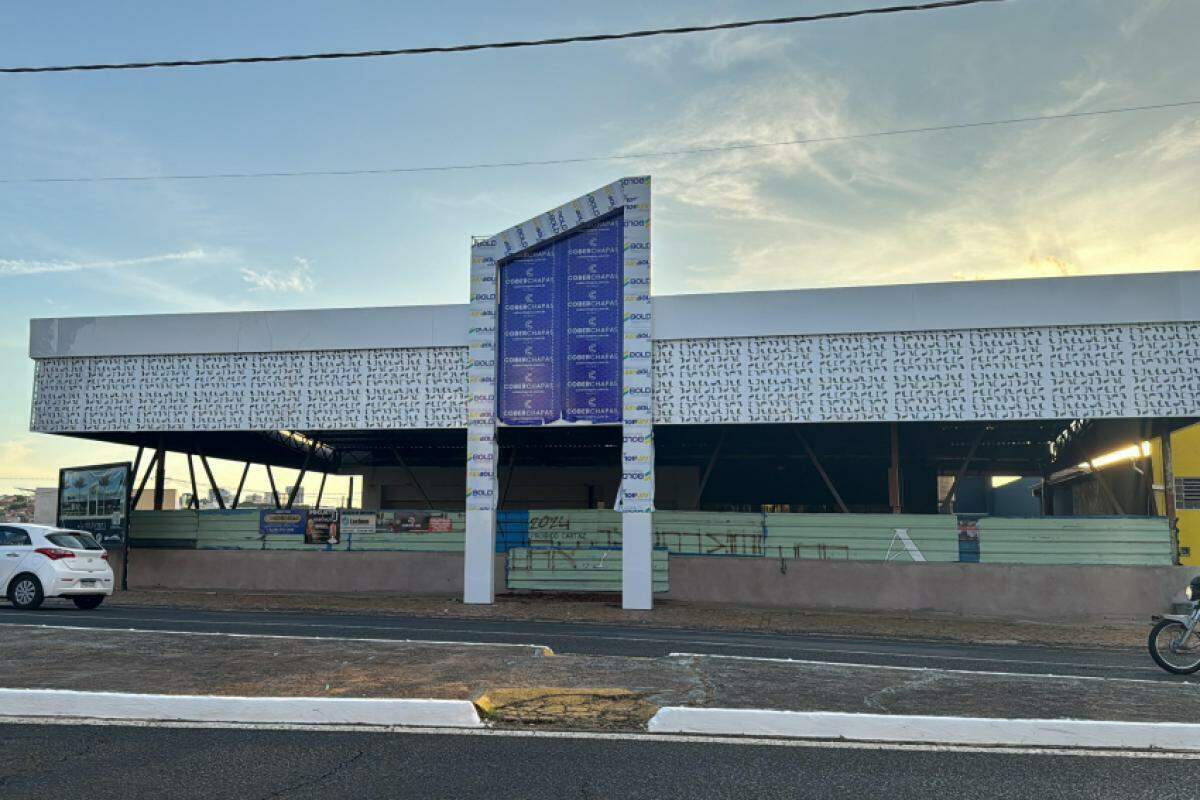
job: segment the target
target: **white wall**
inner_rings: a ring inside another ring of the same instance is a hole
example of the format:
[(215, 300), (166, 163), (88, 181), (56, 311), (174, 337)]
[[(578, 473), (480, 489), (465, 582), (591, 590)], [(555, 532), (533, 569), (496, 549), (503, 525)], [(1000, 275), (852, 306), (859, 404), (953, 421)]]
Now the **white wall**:
[[(1192, 321), (1200, 304), (1200, 271), (819, 289), (664, 296), (653, 298), (654, 339), (671, 339), (950, 330), (977, 328)], [(467, 304), (434, 306), (33, 319), (30, 324), (30, 357), (37, 358), (163, 354), (256, 353), (353, 349), (466, 346), (470, 324)]]

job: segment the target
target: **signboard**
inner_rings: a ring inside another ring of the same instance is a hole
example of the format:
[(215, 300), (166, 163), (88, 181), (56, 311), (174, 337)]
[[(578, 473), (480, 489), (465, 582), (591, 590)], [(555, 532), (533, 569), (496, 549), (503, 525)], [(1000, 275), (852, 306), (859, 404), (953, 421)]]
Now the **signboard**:
[(305, 509), (293, 510), (263, 509), (260, 512), (259, 528), (262, 535), (304, 536), (306, 532), (306, 523), (307, 517)]
[(972, 515), (958, 514), (957, 519), (959, 562), (967, 563), (980, 563), (980, 540), (978, 524), (980, 519), (983, 515)]
[(131, 463), (123, 463), (65, 468), (60, 470), (58, 498), (57, 525), (64, 528), (88, 531), (105, 547), (122, 547), (127, 538)]
[(342, 511), (340, 521), (340, 529), (343, 534), (357, 534), (374, 533), (376, 529), (376, 514), (372, 512), (354, 512)]
[(449, 532), (452, 528), (450, 517), (440, 512), (430, 511), (410, 511), (388, 510), (377, 512), (376, 530), (382, 532)]
[(339, 513), (337, 509), (312, 509), (307, 511), (307, 519), (305, 529), (305, 543), (310, 544), (338, 544), (340, 540), (339, 525)]
[(501, 422), (511, 425), (541, 425), (557, 423), (613, 424), (622, 422), (623, 272), (623, 213), (618, 212), (545, 246), (516, 257), (500, 267), (499, 318), (498, 414)]

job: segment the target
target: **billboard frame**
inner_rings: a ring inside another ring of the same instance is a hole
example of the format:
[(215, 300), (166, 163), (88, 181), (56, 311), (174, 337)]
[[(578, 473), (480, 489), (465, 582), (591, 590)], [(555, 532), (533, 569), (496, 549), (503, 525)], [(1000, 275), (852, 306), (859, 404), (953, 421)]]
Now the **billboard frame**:
[(622, 416), (622, 477), (616, 505), (622, 513), (623, 547), (623, 607), (646, 610), (652, 605), (651, 522), (654, 493), (654, 470), (651, 360), (652, 307), (650, 297), (651, 255), (651, 179), (648, 175), (622, 178), (489, 237), (476, 237), (471, 244), (468, 351), (466, 531), (464, 586), (464, 603), (491, 604), (494, 600), (494, 555), (497, 501), (498, 312), (500, 271), (504, 263), (620, 211), (623, 219)]
[[(125, 469), (124, 492), (124, 502), (122, 518), (120, 550), (122, 554), (121, 590), (127, 590), (129, 535), (132, 511), (132, 483), (134, 479), (133, 462), (126, 461), (111, 463), (60, 468), (58, 479), (58, 495), (55, 511), (55, 526), (59, 528), (63, 527), (64, 479), (68, 472), (95, 471), (121, 468)], [(118, 549), (110, 546), (100, 537), (100, 544), (106, 551)]]

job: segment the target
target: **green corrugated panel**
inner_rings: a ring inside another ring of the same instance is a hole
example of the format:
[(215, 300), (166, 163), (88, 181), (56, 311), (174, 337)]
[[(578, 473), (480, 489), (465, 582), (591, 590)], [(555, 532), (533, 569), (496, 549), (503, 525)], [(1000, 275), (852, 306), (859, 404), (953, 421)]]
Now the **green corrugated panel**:
[(184, 510), (172, 511), (135, 511), (131, 514), (129, 536), (134, 547), (140, 542), (158, 541), (162, 542), (171, 541), (175, 542), (186, 541), (194, 542), (197, 537), (197, 513), (193, 510)]
[(197, 549), (210, 550), (263, 550), (263, 544), (259, 528), (259, 512), (256, 508), (244, 510), (216, 510), (200, 511), (198, 525)]
[(957, 520), (952, 515), (872, 514), (766, 514), (765, 555), (772, 557), (837, 560), (910, 561), (915, 560), (895, 530), (905, 529), (909, 538), (927, 562), (958, 561)]
[(336, 544), (331, 547), (323, 544), (308, 544), (304, 542), (303, 537), (293, 537), (293, 541), (272, 541), (264, 542), (262, 549), (267, 550), (331, 551), (344, 551), (348, 549), (346, 544), (343, 542)]
[(348, 535), (350, 550), (376, 551), (459, 552), (464, 550), (465, 532), (452, 530), (444, 532), (408, 532), (404, 533), (396, 532), (352, 533)]
[(865, 528), (869, 529), (902, 527), (912, 529), (919, 528), (939, 530), (957, 530), (956, 516), (949, 514), (876, 514), (796, 513), (786, 514), (773, 513), (764, 515), (769, 534), (777, 529), (788, 528)]
[(187, 510), (179, 511), (138, 511), (131, 514), (130, 525), (131, 532), (136, 531), (140, 533), (154, 533), (164, 530), (181, 530), (196, 531), (198, 515), (195, 511)]
[(1057, 517), (1032, 519), (985, 517), (979, 521), (980, 559), (983, 563), (1152, 565), (1168, 565), (1172, 562), (1169, 530), (1164, 518), (1150, 517), (1106, 518), (1069, 518)]
[(763, 515), (755, 513), (725, 513), (682, 511), (663, 511), (654, 513), (653, 522), (654, 546), (666, 548), (670, 553), (685, 554), (759, 556), (763, 554)]
[(197, 549), (196, 540), (190, 539), (169, 539), (163, 538), (141, 539), (129, 538), (129, 544), (131, 548), (175, 549)]
[(400, 546), (379, 544), (353, 545), (348, 549), (353, 552), (428, 552), (451, 553), (461, 553), (465, 549), (462, 543), (456, 544), (444, 544), (410, 545)]
[(202, 537), (209, 533), (228, 532), (235, 532), (259, 535), (259, 512), (255, 510), (233, 510), (221, 511), (200, 511), (198, 523), (199, 531)]
[[(620, 550), (594, 549), (557, 549), (513, 548), (508, 552), (506, 573), (508, 589), (533, 589), (567, 591), (621, 591), (622, 556)], [(668, 591), (668, 553), (663, 550), (653, 550), (652, 555), (652, 578), (653, 592)]]
[(211, 540), (198, 540), (195, 545), (195, 549), (202, 550), (232, 550), (255, 551), (264, 550), (263, 543), (258, 540), (233, 540), (229, 541)]
[(621, 515), (613, 510), (590, 509), (549, 509), (530, 511), (528, 534), (530, 545), (563, 548), (587, 548), (619, 546), (621, 541)]

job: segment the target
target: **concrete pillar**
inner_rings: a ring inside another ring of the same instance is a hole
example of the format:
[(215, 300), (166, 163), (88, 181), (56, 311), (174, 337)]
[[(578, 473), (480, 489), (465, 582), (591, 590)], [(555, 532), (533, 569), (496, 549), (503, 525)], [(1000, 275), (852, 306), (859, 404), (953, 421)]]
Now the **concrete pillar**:
[(496, 517), (495, 509), (489, 510), (467, 510), (466, 515), (464, 583), (464, 604), (490, 604), (494, 602), (494, 564)]
[(624, 220), (624, 296), (623, 349), (622, 478), (618, 508), (622, 511), (623, 546), (622, 559), (622, 585), (623, 607), (627, 609), (650, 609), (652, 605), (652, 518), (655, 480), (652, 393), (652, 306), (650, 296), (651, 188), (649, 176), (622, 180), (621, 191), (625, 195)]
[(628, 610), (651, 609), (653, 604), (652, 529), (652, 513), (622, 513), (622, 607)]
[(490, 604), (494, 602), (494, 565), (497, 489), (496, 459), (498, 450), (496, 442), (496, 330), (498, 241), (493, 238), (474, 241), (472, 245), (470, 274), (471, 294), (470, 314), (471, 326), (468, 336), (468, 356), (466, 522), (464, 556), (464, 604)]

